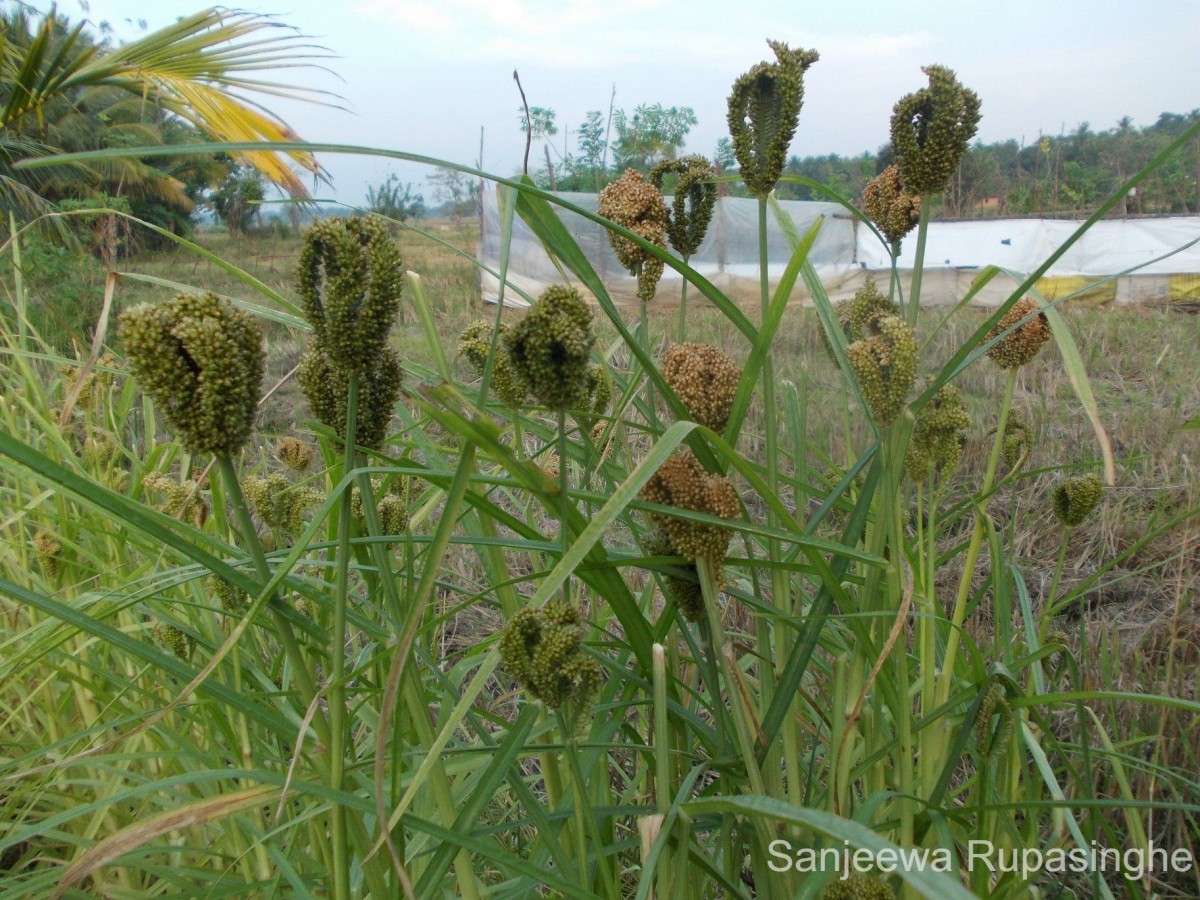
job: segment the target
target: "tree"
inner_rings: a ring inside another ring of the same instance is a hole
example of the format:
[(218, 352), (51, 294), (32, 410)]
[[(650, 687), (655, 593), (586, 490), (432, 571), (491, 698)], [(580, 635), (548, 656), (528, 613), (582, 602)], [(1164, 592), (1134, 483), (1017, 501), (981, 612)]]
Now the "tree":
[(602, 174), (606, 146), (604, 117), (599, 110), (587, 112), (584, 122), (577, 128), (577, 141), (578, 155), (575, 159), (575, 167), (577, 175), (588, 175), (595, 183), (597, 193), (601, 188)]
[[(294, 35), (270, 33), (282, 26), (263, 16), (218, 9), (207, 9), (118, 47), (94, 40), (82, 23), (73, 26), (52, 10), (36, 21), (22, 4), (0, 11), (0, 211), (26, 216), (50, 210), (46, 194), (74, 194), (72, 183), (86, 185), (123, 166), (130, 171), (147, 164), (125, 158), (52, 169), (18, 170), (12, 164), (24, 157), (56, 156), (72, 144), (68, 134), (99, 136), (87, 150), (154, 142), (151, 133), (125, 128), (126, 144), (110, 140), (96, 124), (104, 121), (97, 110), (126, 98), (149, 118), (142, 121), (149, 126), (170, 118), (180, 119), (212, 139), (223, 141), (272, 141), (296, 139), (296, 134), (283, 121), (256, 104), (233, 95), (229, 88), (311, 100), (310, 90), (286, 87), (255, 77), (259, 69), (295, 64), (316, 55)], [(317, 174), (321, 171), (311, 154), (259, 152), (240, 157), (293, 196), (308, 195), (292, 164)]]
[(214, 211), (226, 226), (231, 236), (243, 233), (251, 223), (260, 217), (261, 204), (265, 197), (265, 187), (263, 175), (258, 170), (248, 166), (235, 166), (212, 195), (210, 200)]
[(371, 212), (405, 223), (410, 219), (423, 217), (425, 213), (424, 200), (420, 193), (414, 193), (411, 183), (400, 184), (397, 174), (393, 173), (379, 185), (367, 188), (366, 205)]
[(472, 189), (469, 179), (460, 171), (439, 167), (429, 179), (430, 183), (434, 185), (435, 195), (440, 200), (449, 205), (456, 225), (461, 224), (462, 215), (470, 210), (473, 204)]
[(613, 124), (617, 133), (613, 147), (615, 165), (619, 172), (628, 166), (646, 172), (660, 160), (675, 158), (692, 126), (699, 123), (691, 107), (676, 107), (664, 108), (660, 103), (651, 106), (639, 105), (630, 116), (622, 110), (614, 111)]

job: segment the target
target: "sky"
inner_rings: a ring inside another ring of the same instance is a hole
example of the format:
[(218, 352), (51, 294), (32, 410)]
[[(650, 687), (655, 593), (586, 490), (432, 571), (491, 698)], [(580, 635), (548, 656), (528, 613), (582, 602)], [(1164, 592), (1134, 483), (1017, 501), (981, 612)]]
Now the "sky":
[[(899, 97), (926, 84), (921, 65), (946, 64), (983, 99), (978, 139), (1035, 141), (1039, 135), (1073, 131), (1083, 121), (1102, 131), (1128, 115), (1138, 127), (1152, 124), (1163, 111), (1184, 113), (1200, 106), (1199, 4), (1193, 0), (1003, 0), (822, 0), (328, 0), (253, 0), (237, 8), (275, 16), (329, 52), (316, 69), (287, 70), (286, 80), (336, 95), (328, 106), (273, 100), (268, 104), (306, 140), (402, 150), (467, 164), (478, 161), (483, 128), (483, 169), (507, 176), (520, 170), (525, 140), (516, 120), (521, 101), (511, 74), (518, 69), (529, 103), (557, 111), (557, 150), (574, 149), (575, 129), (590, 109), (607, 112), (615, 85), (615, 107), (632, 111), (639, 103), (693, 107), (698, 118), (684, 149), (711, 156), (725, 129), (726, 96), (733, 79), (760, 60), (773, 58), (765, 38), (818, 50), (821, 58), (806, 75), (804, 105), (791, 151), (794, 155), (859, 155), (886, 143), (891, 108)], [(200, 8), (198, 3), (175, 0), (59, 0), (60, 13), (109, 23), (119, 38), (137, 37), (140, 18), (153, 30)], [(357, 156), (325, 156), (321, 160), (334, 181), (314, 193), (350, 204), (362, 203), (367, 189), (393, 172), (434, 198), (424, 178), (431, 170), (414, 164)]]

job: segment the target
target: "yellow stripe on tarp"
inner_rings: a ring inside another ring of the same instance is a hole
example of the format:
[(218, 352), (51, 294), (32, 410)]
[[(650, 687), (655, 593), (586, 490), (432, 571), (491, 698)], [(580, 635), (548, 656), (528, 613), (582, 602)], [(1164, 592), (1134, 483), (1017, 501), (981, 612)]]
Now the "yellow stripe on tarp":
[(1180, 301), (1191, 301), (1200, 300), (1200, 274), (1187, 274), (1179, 273), (1170, 275), (1169, 284), (1169, 300), (1173, 302)]
[[(1097, 284), (1095, 280), (1080, 276), (1042, 277), (1037, 283), (1038, 291), (1048, 300), (1056, 300), (1062, 297), (1080, 292), (1072, 301), (1092, 305), (1101, 305), (1114, 302), (1116, 297), (1116, 281), (1112, 280)], [(1089, 284), (1096, 286), (1088, 289)]]

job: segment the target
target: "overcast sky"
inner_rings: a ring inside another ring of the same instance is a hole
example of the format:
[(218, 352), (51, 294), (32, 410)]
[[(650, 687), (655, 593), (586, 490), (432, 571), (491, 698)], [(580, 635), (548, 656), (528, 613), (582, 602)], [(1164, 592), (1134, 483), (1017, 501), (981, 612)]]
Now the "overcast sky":
[[(614, 84), (616, 107), (630, 110), (642, 103), (693, 107), (700, 122), (687, 139), (686, 150), (710, 155), (725, 133), (725, 98), (733, 79), (769, 54), (765, 37), (819, 50), (822, 59), (808, 71), (805, 102), (791, 153), (858, 155), (887, 141), (889, 115), (896, 98), (923, 85), (922, 64), (946, 64), (983, 99), (979, 140), (1025, 139), (1072, 130), (1082, 121), (1101, 131), (1128, 114), (1137, 126), (1151, 125), (1162, 111), (1185, 112), (1200, 106), (1199, 4), (1193, 0), (1003, 0), (923, 0), (919, 2), (775, 0), (440, 0), (253, 0), (238, 7), (277, 16), (332, 52), (326, 71), (290, 72), (286, 78), (340, 94), (345, 110), (278, 101), (271, 104), (305, 139), (405, 150), (465, 163), (475, 162), (484, 127), (483, 168), (507, 176), (519, 169), (525, 140), (517, 125), (519, 97), (511, 76), (518, 69), (530, 103), (557, 111), (561, 151), (564, 125), (573, 132), (588, 110), (607, 110)], [(109, 20), (120, 37), (135, 37), (138, 18), (154, 29), (201, 7), (181, 0), (91, 0), (86, 16), (94, 22)], [(360, 203), (368, 186), (395, 170), (403, 180), (420, 181), (427, 172), (418, 166), (362, 158), (323, 158), (335, 184), (317, 194)], [(62, 0), (59, 9), (70, 17), (84, 16), (76, 0)]]

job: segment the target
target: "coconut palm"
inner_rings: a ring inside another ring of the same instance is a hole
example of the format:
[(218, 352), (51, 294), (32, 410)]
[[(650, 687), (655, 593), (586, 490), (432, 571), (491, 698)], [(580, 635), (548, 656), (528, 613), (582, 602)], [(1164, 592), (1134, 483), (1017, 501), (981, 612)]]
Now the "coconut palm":
[[(313, 100), (316, 92), (261, 78), (266, 70), (304, 66), (322, 54), (271, 18), (215, 8), (204, 10), (116, 48), (94, 42), (81, 23), (73, 26), (52, 11), (36, 20), (21, 7), (0, 12), (0, 209), (26, 215), (47, 210), (47, 199), (88, 193), (86, 185), (139, 183), (138, 191), (178, 196), (181, 186), (134, 159), (111, 161), (103, 167), (57, 167), (36, 172), (13, 169), (12, 164), (20, 158), (47, 155), (84, 146), (162, 143), (154, 129), (172, 119), (190, 124), (213, 140), (236, 141), (297, 140), (297, 136), (285, 122), (261, 105), (234, 92)], [(308, 196), (295, 167), (319, 175), (320, 169), (310, 153), (259, 153), (241, 158), (292, 196)], [(132, 106), (138, 107), (140, 123), (128, 115)]]

